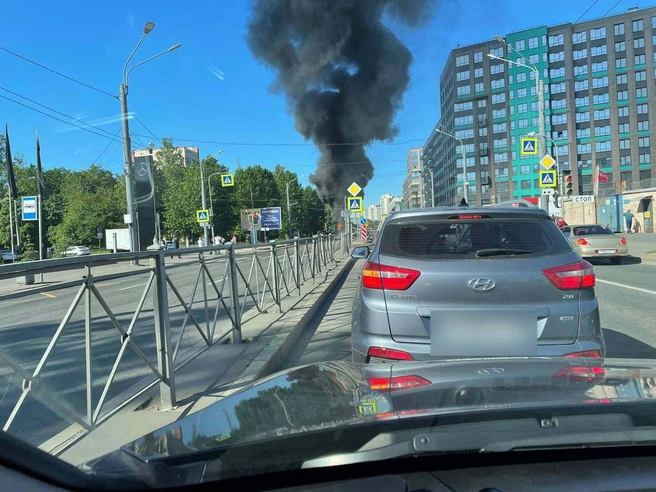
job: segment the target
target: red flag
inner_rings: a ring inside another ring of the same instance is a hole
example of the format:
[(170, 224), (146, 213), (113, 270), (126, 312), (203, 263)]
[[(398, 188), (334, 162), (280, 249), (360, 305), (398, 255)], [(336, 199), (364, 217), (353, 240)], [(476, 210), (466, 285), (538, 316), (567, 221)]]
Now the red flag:
[(610, 177), (600, 170), (598, 172), (598, 176), (599, 182), (608, 182)]

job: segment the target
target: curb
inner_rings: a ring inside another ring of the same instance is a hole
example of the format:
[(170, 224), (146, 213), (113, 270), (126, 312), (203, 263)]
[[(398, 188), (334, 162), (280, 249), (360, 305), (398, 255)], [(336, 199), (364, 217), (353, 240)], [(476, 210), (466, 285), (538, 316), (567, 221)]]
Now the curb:
[(333, 278), (328, 286), (323, 291), (308, 310), (295, 325), (293, 329), (287, 336), (284, 341), (264, 364), (253, 376), (251, 383), (277, 372), (277, 368), (282, 360), (286, 357), (318, 310), (323, 306), (327, 298), (332, 294), (336, 287), (348, 274), (352, 269), (352, 265), (357, 261), (349, 257), (338, 274)]

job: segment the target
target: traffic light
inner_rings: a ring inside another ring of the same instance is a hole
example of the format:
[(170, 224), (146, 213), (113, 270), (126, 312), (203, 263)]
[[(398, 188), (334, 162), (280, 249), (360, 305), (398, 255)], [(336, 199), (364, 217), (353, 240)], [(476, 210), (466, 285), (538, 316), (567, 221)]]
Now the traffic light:
[(553, 197), (553, 201), (554, 205), (556, 208), (560, 208), (559, 200), (560, 196), (558, 192), (554, 192)]
[(563, 170), (562, 173), (564, 181), (565, 187), (564, 186), (566, 196), (571, 196), (573, 193), (573, 177), (571, 174), (571, 170)]

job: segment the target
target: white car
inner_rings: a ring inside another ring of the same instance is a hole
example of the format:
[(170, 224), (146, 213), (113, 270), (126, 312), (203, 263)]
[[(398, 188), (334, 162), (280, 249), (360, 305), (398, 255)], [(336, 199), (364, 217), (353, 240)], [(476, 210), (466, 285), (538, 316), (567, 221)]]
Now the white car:
[(10, 250), (0, 250), (0, 253), (2, 258), (2, 262), (4, 263), (8, 263), (13, 262), (17, 260), (16, 254), (11, 252)]
[(66, 249), (63, 253), (63, 255), (68, 257), (71, 256), (78, 256), (91, 255), (91, 251), (88, 247), (84, 246), (71, 246)]

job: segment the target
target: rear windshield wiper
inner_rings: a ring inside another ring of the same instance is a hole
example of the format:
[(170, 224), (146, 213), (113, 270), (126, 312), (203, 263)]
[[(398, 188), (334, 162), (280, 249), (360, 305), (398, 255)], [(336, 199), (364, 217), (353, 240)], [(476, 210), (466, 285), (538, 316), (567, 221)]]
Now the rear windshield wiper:
[(481, 249), (476, 251), (475, 257), (479, 258), (484, 257), (498, 256), (519, 255), (531, 254), (533, 251), (523, 249), (503, 248), (490, 248), (486, 249)]

